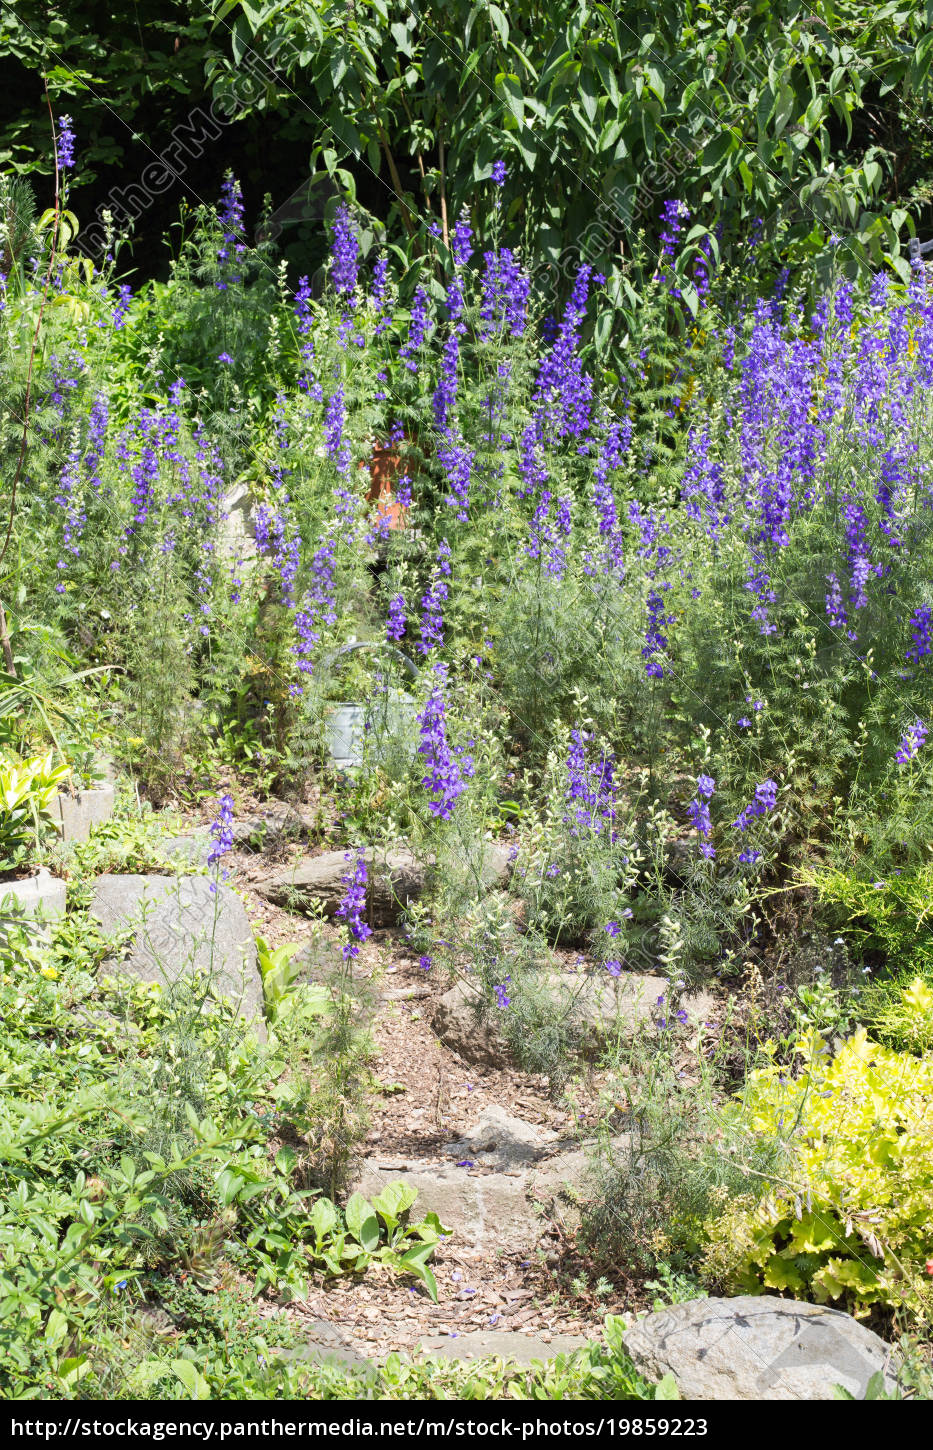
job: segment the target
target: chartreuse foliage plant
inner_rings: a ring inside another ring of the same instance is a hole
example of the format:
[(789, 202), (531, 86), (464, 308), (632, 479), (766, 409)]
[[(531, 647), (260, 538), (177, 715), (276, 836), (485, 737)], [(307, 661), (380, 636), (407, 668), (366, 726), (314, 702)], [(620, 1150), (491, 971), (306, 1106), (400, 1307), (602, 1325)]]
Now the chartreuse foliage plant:
[(786, 1161), (760, 1194), (748, 1193), (727, 1204), (707, 1224), (706, 1272), (734, 1292), (789, 1292), (797, 1297), (836, 1303), (863, 1317), (876, 1306), (905, 1312), (928, 1324), (931, 1308), (931, 1230), (933, 1226), (933, 1156), (930, 1133), (933, 1116), (933, 1057), (896, 1052), (870, 1039), (864, 1027), (845, 1040), (834, 1055), (819, 1034), (799, 1044), (800, 1073), (793, 1077), (784, 1066), (770, 1065), (751, 1073), (738, 1103), (724, 1116), (727, 1126), (784, 1142)]
[(815, 873), (812, 879), (819, 898), (828, 909), (829, 920), (835, 921), (859, 957), (876, 965), (884, 964), (888, 972), (902, 976), (915, 972), (933, 981), (933, 919), (930, 912), (933, 895), (933, 865), (922, 864), (914, 867), (892, 867), (884, 877), (871, 880), (836, 868)]
[(56, 793), (70, 773), (70, 766), (52, 750), (43, 755), (24, 760), (0, 761), (0, 872), (12, 871), (23, 863), (31, 850), (35, 851), (43, 821), (49, 822), (49, 808)]

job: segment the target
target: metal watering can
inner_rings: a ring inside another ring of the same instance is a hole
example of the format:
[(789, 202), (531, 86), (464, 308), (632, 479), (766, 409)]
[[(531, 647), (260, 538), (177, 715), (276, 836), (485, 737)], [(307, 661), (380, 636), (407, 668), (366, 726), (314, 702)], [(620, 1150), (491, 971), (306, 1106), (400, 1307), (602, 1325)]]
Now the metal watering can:
[[(363, 764), (366, 738), (380, 738), (400, 731), (415, 721), (416, 701), (407, 691), (392, 688), (385, 691), (375, 699), (366, 703), (346, 701), (334, 702), (325, 707), (325, 734), (329, 758), (336, 768), (344, 770)], [(412, 678), (417, 679), (419, 673), (416, 665), (402, 652), (385, 641), (357, 641), (334, 651), (322, 660), (321, 669), (326, 669), (343, 656), (361, 649), (382, 649), (398, 659)]]

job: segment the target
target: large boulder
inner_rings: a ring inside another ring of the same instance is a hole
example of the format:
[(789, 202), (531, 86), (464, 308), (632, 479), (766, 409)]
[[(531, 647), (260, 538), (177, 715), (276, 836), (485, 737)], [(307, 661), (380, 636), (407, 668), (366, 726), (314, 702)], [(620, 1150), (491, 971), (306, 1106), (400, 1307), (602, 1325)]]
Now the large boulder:
[[(353, 870), (353, 859), (344, 852), (336, 851), (304, 858), (273, 876), (258, 888), (265, 897), (275, 904), (299, 910), (319, 905), (326, 915), (333, 916), (344, 900), (347, 888), (345, 878)], [(427, 883), (430, 865), (420, 861), (407, 849), (400, 847), (390, 850), (367, 848), (365, 855), (367, 870), (367, 918), (373, 926), (393, 925), (398, 921), (409, 904), (419, 899)], [(507, 850), (492, 844), (487, 850), (480, 878), (483, 889), (491, 889), (505, 880), (509, 867)]]
[(650, 1380), (672, 1374), (684, 1399), (721, 1400), (798, 1400), (833, 1399), (835, 1386), (842, 1386), (856, 1398), (864, 1398), (869, 1379), (880, 1371), (889, 1390), (896, 1384), (891, 1346), (849, 1315), (823, 1306), (767, 1296), (743, 1296), (729, 1299), (713, 1298), (678, 1304), (641, 1319), (626, 1331), (622, 1339), (637, 1368)]
[(199, 969), (210, 973), (212, 993), (237, 1000), (243, 1017), (262, 1023), (263, 995), (251, 925), (242, 902), (227, 885), (212, 882), (207, 876), (121, 875), (104, 875), (96, 882), (90, 910), (108, 933), (134, 927), (134, 934), (120, 968), (146, 981), (168, 985)]
[[(639, 1027), (650, 1024), (669, 985), (664, 978), (631, 972), (614, 979), (605, 973), (591, 974), (544, 970), (539, 973), (538, 980), (553, 1000), (553, 1010), (577, 1026), (583, 1055), (596, 1058), (610, 1035), (620, 1029), (632, 1035)], [(434, 1002), (430, 1021), (438, 1038), (464, 1061), (500, 1068), (511, 1065), (512, 1057), (503, 1033), (499, 1029), (500, 1010), (486, 1004), (478, 989), (463, 979)], [(710, 1013), (710, 1000), (701, 993), (684, 997), (681, 1004), (691, 1021), (700, 1022)]]

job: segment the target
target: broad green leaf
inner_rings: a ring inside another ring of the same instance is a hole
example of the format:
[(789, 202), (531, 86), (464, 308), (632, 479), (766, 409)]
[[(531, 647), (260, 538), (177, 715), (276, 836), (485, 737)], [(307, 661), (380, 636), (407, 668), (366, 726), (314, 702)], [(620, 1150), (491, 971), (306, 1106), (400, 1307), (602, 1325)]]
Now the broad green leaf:
[(396, 1227), (404, 1214), (408, 1211), (417, 1199), (417, 1191), (401, 1180), (393, 1180), (372, 1200), (372, 1204), (377, 1212), (385, 1221), (390, 1230)]
[(171, 1367), (176, 1376), (188, 1391), (191, 1398), (200, 1400), (210, 1398), (210, 1387), (191, 1361), (183, 1359), (177, 1359), (172, 1361)]
[(322, 1197), (315, 1202), (310, 1215), (310, 1222), (319, 1245), (338, 1223), (338, 1213), (336, 1207), (329, 1199)]
[(347, 1202), (345, 1209), (345, 1217), (348, 1229), (367, 1252), (377, 1248), (380, 1236), (378, 1220), (372, 1207), (362, 1194), (354, 1193)]

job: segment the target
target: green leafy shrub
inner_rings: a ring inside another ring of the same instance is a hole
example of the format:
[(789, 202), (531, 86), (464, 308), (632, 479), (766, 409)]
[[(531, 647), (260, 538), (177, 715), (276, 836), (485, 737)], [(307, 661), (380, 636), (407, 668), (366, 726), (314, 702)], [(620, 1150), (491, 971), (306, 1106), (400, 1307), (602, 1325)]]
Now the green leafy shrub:
[(918, 1059), (874, 1043), (863, 1028), (844, 1042), (834, 1057), (819, 1035), (799, 1045), (803, 1071), (796, 1078), (776, 1064), (751, 1073), (740, 1102), (725, 1113), (724, 1124), (749, 1128), (758, 1140), (783, 1142), (789, 1154), (780, 1174), (773, 1174), (768, 1192), (745, 1192), (708, 1221), (705, 1270), (733, 1292), (764, 1292), (771, 1289), (821, 1301), (838, 1300), (862, 1316), (875, 1304), (924, 1316), (933, 1306), (929, 1276), (933, 1159), (930, 1149), (930, 1123), (933, 1106), (933, 1056)]

